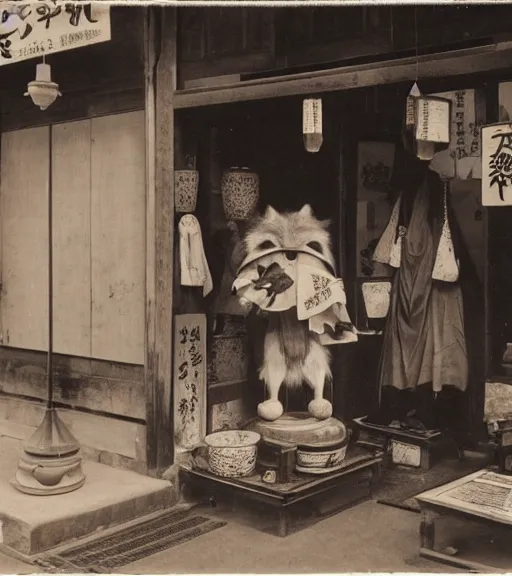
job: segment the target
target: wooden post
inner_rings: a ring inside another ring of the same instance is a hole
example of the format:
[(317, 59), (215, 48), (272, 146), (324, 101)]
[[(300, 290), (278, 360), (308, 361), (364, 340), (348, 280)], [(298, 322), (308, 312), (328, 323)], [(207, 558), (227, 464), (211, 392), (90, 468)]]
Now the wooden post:
[(429, 550), (434, 550), (435, 546), (435, 531), (434, 516), (431, 511), (424, 508), (423, 507), (421, 511), (420, 534), (420, 547)]
[(147, 468), (150, 475), (159, 476), (173, 463), (174, 455), (172, 409), (172, 310), (174, 211), (174, 112), (173, 101), (176, 78), (176, 20), (174, 8), (147, 7), (145, 21), (146, 135), (147, 178), (146, 215), (146, 341), (145, 366), (147, 441)]

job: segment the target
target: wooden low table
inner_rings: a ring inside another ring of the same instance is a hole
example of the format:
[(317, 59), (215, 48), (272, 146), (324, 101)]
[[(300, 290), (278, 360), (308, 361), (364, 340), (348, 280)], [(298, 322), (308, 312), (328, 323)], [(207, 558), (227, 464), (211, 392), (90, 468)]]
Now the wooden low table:
[(450, 516), (479, 521), (498, 527), (512, 527), (512, 476), (500, 475), (494, 467), (484, 469), (442, 486), (420, 494), (416, 498), (421, 508), (420, 543), (420, 556), (457, 567), (480, 572), (505, 572), (505, 570), (446, 554), (435, 550), (435, 518)]
[[(180, 480), (184, 488), (198, 496), (207, 497), (212, 501), (223, 498), (232, 498), (263, 505), (269, 513), (277, 515), (277, 534), (282, 537), (287, 536), (294, 519), (306, 513), (317, 520), (352, 506), (371, 497), (373, 484), (378, 476), (382, 456), (381, 452), (372, 454), (367, 451), (357, 448), (348, 453), (342, 469), (325, 475), (314, 475), (293, 473), (288, 483), (265, 484), (258, 473), (246, 478), (234, 479), (218, 477), (206, 470), (181, 466)], [(334, 505), (329, 508), (328, 499), (334, 499)]]

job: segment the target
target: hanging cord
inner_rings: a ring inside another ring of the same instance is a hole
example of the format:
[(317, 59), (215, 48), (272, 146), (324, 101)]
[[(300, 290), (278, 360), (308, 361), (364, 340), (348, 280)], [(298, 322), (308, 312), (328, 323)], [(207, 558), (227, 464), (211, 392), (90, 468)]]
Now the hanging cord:
[(53, 409), (53, 395), (54, 391), (53, 380), (53, 161), (52, 163), (53, 153), (52, 127), (50, 124), (49, 129), (49, 150), (48, 173), (48, 198), (47, 202), (48, 216), (48, 343), (47, 366), (47, 409)]
[(419, 77), (419, 43), (418, 36), (417, 13), (417, 6), (414, 6), (414, 23), (415, 45), (416, 67), (416, 76), (415, 80), (417, 84)]
[(448, 189), (448, 181), (449, 180), (445, 179), (443, 180), (444, 186), (444, 220), (447, 221), (448, 219), (447, 201)]

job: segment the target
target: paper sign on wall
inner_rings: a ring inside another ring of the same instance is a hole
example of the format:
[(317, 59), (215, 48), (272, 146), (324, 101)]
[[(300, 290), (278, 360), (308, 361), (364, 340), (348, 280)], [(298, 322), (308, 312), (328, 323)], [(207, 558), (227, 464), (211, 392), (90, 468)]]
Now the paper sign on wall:
[(33, 3), (0, 3), (0, 66), (50, 54), (77, 48), (110, 40), (111, 35), (109, 6), (102, 3), (67, 3), (54, 0), (46, 0)]
[(507, 122), (482, 127), (482, 206), (512, 206), (512, 124)]
[(206, 433), (206, 387), (207, 383), (206, 332), (206, 316), (202, 314), (184, 314), (175, 316), (175, 345), (173, 389), (174, 397), (174, 421), (175, 443), (177, 448), (191, 449), (203, 440)]
[(362, 285), (363, 298), (368, 318), (384, 318), (387, 316), (390, 304), (391, 282), (364, 282)]
[(434, 156), (430, 166), (433, 170), (439, 173), (442, 177), (464, 179), (481, 178), (479, 158), (481, 154), (480, 145), (480, 122), (477, 116), (477, 94), (474, 89), (434, 94), (435, 96), (451, 100), (452, 105), (450, 145), (448, 150), (441, 151)]

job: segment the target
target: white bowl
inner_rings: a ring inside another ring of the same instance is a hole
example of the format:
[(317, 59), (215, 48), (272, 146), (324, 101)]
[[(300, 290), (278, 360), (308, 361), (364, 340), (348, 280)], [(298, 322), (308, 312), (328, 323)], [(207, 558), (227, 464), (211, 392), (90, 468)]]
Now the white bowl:
[(208, 458), (211, 471), (215, 474), (224, 477), (231, 477), (231, 478), (248, 476), (253, 473), (256, 465), (257, 449), (257, 445), (261, 438), (260, 434), (251, 431), (239, 430), (228, 430), (216, 432), (206, 436), (205, 442), (208, 447)]

